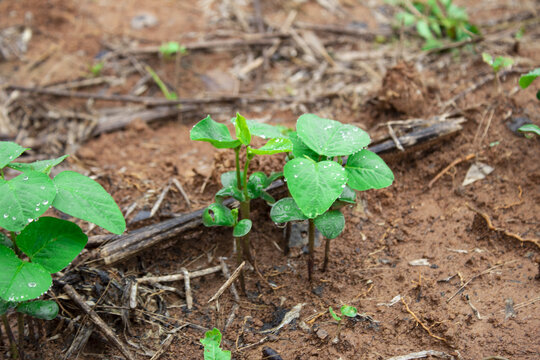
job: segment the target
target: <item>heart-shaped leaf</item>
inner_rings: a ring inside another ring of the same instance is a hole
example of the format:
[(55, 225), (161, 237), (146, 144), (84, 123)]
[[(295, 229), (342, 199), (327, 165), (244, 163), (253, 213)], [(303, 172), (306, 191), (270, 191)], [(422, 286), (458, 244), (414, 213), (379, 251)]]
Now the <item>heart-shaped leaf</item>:
[(20, 231), (30, 222), (37, 218), (45, 212), (54, 201), (56, 194), (56, 190), (48, 175), (33, 171), (28, 171), (8, 181), (0, 179), (0, 226), (9, 231)]
[(48, 271), (38, 264), (27, 262), (18, 258), (14, 251), (4, 246), (0, 245), (0, 275), (0, 298), (6, 301), (19, 302), (36, 298), (40, 296), (48, 290), (52, 283), (52, 278)]
[(344, 168), (334, 161), (328, 161), (316, 162), (310, 159), (297, 158), (288, 162), (284, 168), (284, 175), (286, 179), (290, 193), (304, 214), (309, 218), (314, 218), (323, 213), (330, 207), (343, 191), (347, 180), (347, 175)]
[(103, 188), (99, 183), (85, 176), (73, 171), (64, 171), (57, 175), (53, 181), (57, 191), (57, 195), (52, 205), (57, 209), (72, 216), (91, 222), (116, 234), (122, 234), (126, 227), (125, 220), (120, 210), (114, 200)]
[(251, 174), (249, 178), (247, 186), (248, 192), (250, 199), (255, 199), (260, 197), (262, 193), (266, 186), (267, 181), (267, 177), (264, 173), (260, 172), (256, 172)]
[(354, 189), (361, 191), (372, 189), (379, 189), (390, 186), (394, 180), (394, 176), (391, 170), (381, 158), (376, 154), (368, 150), (362, 150), (348, 158), (346, 166), (349, 179), (349, 186)]
[(341, 194), (338, 198), (338, 201), (340, 201), (353, 204), (356, 202), (356, 192), (348, 186), (346, 186)]
[(297, 121), (297, 132), (299, 137), (307, 146), (318, 154), (330, 157), (353, 154), (369, 144), (370, 138), (366, 132), (355, 126), (328, 119), (321, 118), (313, 114), (304, 114), (299, 117)]
[(205, 338), (199, 340), (204, 345), (204, 360), (231, 360), (231, 352), (220, 349), (221, 338), (222, 338), (221, 334), (217, 328), (213, 328), (215, 329), (205, 332)]
[(231, 197), (241, 202), (246, 200), (245, 199), (244, 193), (235, 186), (229, 186), (221, 189), (215, 194), (215, 199), (217, 203), (222, 203), (225, 198), (227, 198)]
[(356, 308), (352, 306), (347, 305), (343, 305), (340, 310), (341, 314), (352, 318), (352, 317), (356, 317), (357, 313), (358, 313)]
[(61, 163), (61, 162), (70, 155), (65, 155), (55, 159), (45, 160), (36, 161), (32, 163), (10, 163), (7, 167), (23, 172), (30, 170), (44, 173), (49, 175), (53, 167)]
[(204, 226), (232, 226), (235, 224), (236, 220), (229, 208), (221, 204), (217, 203), (213, 203), (206, 208), (202, 216)]
[[(238, 187), (237, 179), (236, 175), (236, 171), (230, 171), (228, 172), (222, 173), (220, 178), (223, 187), (235, 186)], [(240, 171), (240, 183), (241, 185), (243, 175), (243, 171)]]
[(256, 148), (248, 147), (248, 153), (258, 155), (270, 155), (279, 153), (290, 152), (292, 151), (293, 147), (291, 140), (284, 138), (273, 138), (268, 141), (265, 145), (260, 148)]
[(292, 152), (295, 158), (302, 158), (307, 157), (312, 159), (316, 161), (318, 160), (319, 156), (316, 152), (309, 148), (299, 137), (297, 132), (289, 132), (289, 138), (293, 144), (293, 148)]
[(248, 234), (252, 227), (252, 221), (248, 219), (242, 219), (234, 226), (233, 231), (233, 236), (236, 237), (242, 237)]
[(67, 266), (82, 250), (87, 242), (88, 238), (76, 224), (68, 221), (51, 217), (43, 217), (38, 220), (27, 225), (16, 239), (17, 247), (26, 254), (33, 263), (39, 264), (52, 274), (61, 270)]
[(13, 161), (18, 157), (25, 151), (29, 148), (25, 148), (13, 142), (4, 141), (0, 141), (0, 169), (4, 168), (8, 164)]
[(251, 140), (251, 135), (250, 130), (248, 127), (246, 120), (243, 116), (238, 113), (236, 115), (236, 121), (234, 122), (235, 126), (236, 137), (246, 146), (250, 144)]
[(286, 197), (276, 202), (272, 207), (270, 213), (271, 219), (276, 223), (283, 223), (291, 221), (295, 221), (306, 220), (307, 218), (304, 214), (300, 209), (292, 197)]
[[(281, 137), (287, 138), (287, 135), (283, 134), (279, 127), (264, 123), (252, 120), (246, 119), (247, 125), (252, 136), (257, 136), (266, 139)], [(236, 118), (232, 118), (231, 121), (234, 124), (236, 124)]]
[(209, 115), (206, 118), (198, 122), (192, 129), (190, 133), (190, 139), (193, 140), (210, 142), (215, 148), (235, 148), (241, 145), (241, 141), (233, 139), (226, 125), (215, 122)]
[(340, 235), (343, 230), (345, 226), (345, 219), (342, 213), (338, 210), (332, 210), (328, 211), (314, 219), (314, 223), (316, 227), (322, 234), (324, 236), (329, 239), (333, 239)]
[(36, 301), (21, 303), (16, 307), (17, 312), (29, 315), (35, 318), (47, 320), (51, 320), (55, 318), (58, 314), (59, 308), (56, 302), (48, 300), (34, 300)]

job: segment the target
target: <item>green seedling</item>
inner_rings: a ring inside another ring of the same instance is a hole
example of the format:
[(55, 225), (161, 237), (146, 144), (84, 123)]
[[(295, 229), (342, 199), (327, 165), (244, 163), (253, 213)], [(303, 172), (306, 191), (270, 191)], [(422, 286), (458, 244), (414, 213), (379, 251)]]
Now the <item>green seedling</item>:
[(167, 100), (178, 100), (178, 95), (173, 91), (169, 91), (169, 90), (167, 86), (161, 79), (158, 75), (150, 66), (146, 66), (145, 68), (161, 91)]
[(199, 340), (204, 347), (204, 360), (231, 360), (231, 352), (227, 350), (222, 350), (220, 347), (222, 336), (220, 332), (217, 328), (206, 332), (204, 338)]
[(518, 129), (519, 130), (517, 131), (524, 132), (526, 137), (531, 137), (533, 136), (529, 134), (535, 134), (538, 136), (540, 136), (540, 128), (538, 125), (534, 124), (525, 124)]
[(343, 305), (340, 310), (340, 312), (342, 316), (341, 317), (336, 314), (332, 308), (333, 307), (329, 307), (329, 312), (333, 319), (338, 322), (338, 326), (336, 336), (335, 338), (338, 342), (340, 338), (340, 333), (342, 322), (342, 317), (345, 316), (351, 318), (355, 318), (358, 313), (356, 308), (352, 306), (347, 305)]
[[(524, 89), (528, 88), (535, 79), (540, 76), (540, 68), (536, 68), (528, 73), (520, 76), (519, 82), (520, 88)], [(539, 89), (536, 94), (537, 99), (540, 100), (540, 89)]]
[(500, 80), (499, 75), (500, 70), (511, 67), (513, 65), (514, 61), (512, 58), (500, 56), (493, 58), (489, 53), (482, 53), (482, 58), (484, 62), (491, 66), (492, 70), (493, 70), (498, 87), (499, 93), (501, 93), (502, 89)]
[[(379, 156), (365, 148), (370, 142), (370, 136), (358, 127), (319, 117), (312, 114), (304, 114), (297, 119), (296, 131), (288, 134), (293, 145), (292, 158), (285, 164), (283, 173), (291, 196), (280, 200), (273, 205), (270, 215), (273, 221), (277, 223), (308, 220), (308, 245), (309, 249), (308, 268), (308, 277), (311, 282), (314, 262), (314, 245), (315, 227), (326, 237), (325, 258), (323, 269), (325, 271), (329, 256), (330, 240), (336, 238), (344, 229), (345, 219), (339, 208), (345, 205), (355, 203), (356, 194), (353, 190), (363, 191), (371, 189), (379, 189), (390, 186), (395, 178), (392, 171)], [(345, 166), (343, 163), (343, 156), (349, 156)]]
[[(215, 194), (215, 202), (206, 208), (203, 215), (203, 224), (207, 226), (224, 226), (233, 227), (233, 235), (236, 240), (237, 256), (239, 265), (246, 258), (255, 267), (250, 250), (249, 234), (252, 224), (250, 220), (250, 200), (261, 198), (269, 203), (275, 203), (274, 199), (265, 189), (275, 180), (282, 177), (282, 173), (274, 173), (268, 176), (261, 172), (255, 172), (248, 176), (249, 164), (256, 155), (269, 155), (288, 152), (292, 151), (292, 142), (277, 128), (267, 124), (263, 124), (248, 120), (241, 115), (237, 113), (236, 117), (231, 120), (235, 127), (236, 138), (232, 137), (226, 125), (216, 122), (209, 116), (197, 123), (191, 131), (190, 136), (191, 140), (210, 142), (217, 149), (233, 149), (235, 153), (235, 171), (226, 172), (221, 175), (222, 188)], [(222, 203), (227, 198), (234, 198), (240, 202), (239, 214), (236, 210), (231, 210)], [(253, 135), (269, 140), (261, 148), (255, 148), (250, 146)], [(245, 290), (245, 281), (242, 273), (240, 277), (242, 289)], [(242, 171), (241, 169), (240, 153), (245, 154)]]
[(174, 56), (175, 55), (184, 55), (188, 52), (185, 46), (180, 44), (177, 42), (169, 42), (162, 44), (159, 48), (159, 52), (166, 58), (170, 58)]
[[(116, 234), (121, 234), (125, 229), (125, 220), (120, 210), (110, 195), (94, 180), (72, 171), (62, 171), (51, 180), (50, 173), (52, 168), (62, 162), (67, 156), (30, 163), (20, 163), (14, 161), (28, 149), (11, 142), (0, 142), (0, 227), (8, 231), (10, 236), (0, 232), (0, 312), (7, 334), (11, 333), (7, 317), (8, 310), (12, 309), (18, 313), (19, 333), (19, 353), (22, 347), (24, 324), (22, 314), (26, 314), (39, 319), (54, 319), (58, 312), (58, 306), (54, 301), (35, 300), (47, 292), (52, 283), (51, 275), (65, 268), (82, 250), (87, 242), (87, 237), (76, 223), (52, 217), (41, 217), (49, 208), (53, 207), (64, 213), (96, 224)], [(4, 176), (5, 167), (22, 173), (7, 181)], [(17, 346), (9, 334), (13, 354), (17, 354)]]
[(92, 76), (96, 77), (100, 76), (104, 66), (104, 62), (98, 62), (90, 67), (90, 69), (89, 69)]
[(467, 13), (465, 8), (453, 4), (452, 0), (429, 0), (425, 1), (391, 0), (389, 2), (400, 7), (402, 11), (396, 14), (396, 20), (400, 26), (415, 26), (418, 34), (425, 40), (422, 50), (431, 50), (445, 47), (444, 39), (448, 39), (454, 42), (464, 41), (480, 34), (479, 28), (469, 22)]

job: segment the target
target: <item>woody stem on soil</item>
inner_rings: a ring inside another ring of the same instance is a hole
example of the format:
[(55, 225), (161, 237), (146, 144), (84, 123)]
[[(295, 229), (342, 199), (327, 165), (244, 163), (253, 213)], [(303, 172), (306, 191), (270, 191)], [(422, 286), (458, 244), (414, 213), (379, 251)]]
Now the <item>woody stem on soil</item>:
[(8, 319), (6, 314), (4, 314), (0, 317), (2, 317), (2, 321), (10, 344), (12, 356), (13, 359), (17, 359), (19, 356), (15, 339), (10, 327)]
[(325, 254), (323, 266), (322, 271), (325, 272), (327, 268), (327, 263), (328, 265), (329, 258), (330, 242), (331, 240), (327, 238), (326, 240), (325, 247)]
[(308, 248), (309, 252), (308, 263), (308, 278), (311, 283), (312, 280), (312, 275), (314, 263), (314, 249), (315, 227), (313, 218), (308, 220), (309, 225), (308, 230)]

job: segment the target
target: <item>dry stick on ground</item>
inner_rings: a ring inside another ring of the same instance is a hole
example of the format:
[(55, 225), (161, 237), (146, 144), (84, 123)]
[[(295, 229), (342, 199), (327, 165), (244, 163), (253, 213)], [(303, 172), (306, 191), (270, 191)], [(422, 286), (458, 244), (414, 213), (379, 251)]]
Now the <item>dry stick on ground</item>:
[(63, 289), (68, 295), (90, 318), (107, 339), (109, 339), (122, 353), (129, 360), (135, 360), (135, 358), (127, 348), (116, 335), (112, 330), (101, 318), (95, 311), (91, 309), (85, 301), (76, 291), (70, 284), (64, 284)]
[(156, 202), (152, 208), (150, 213), (149, 218), (152, 218), (159, 209), (160, 206), (169, 190), (171, 186), (171, 182), (169, 180), (169, 182), (163, 190), (156, 201)]
[(173, 183), (179, 191), (183, 197), (187, 204), (188, 209), (191, 209), (191, 203), (189, 198), (187, 194), (183, 188), (181, 184), (177, 179), (173, 177), (172, 180)]
[(461, 158), (459, 158), (455, 160), (435, 176), (428, 184), (428, 188), (431, 188), (436, 181), (438, 180), (453, 167), (465, 161), (471, 160), (472, 159), (476, 157), (476, 154), (472, 153), (469, 154)]
[[(162, 276), (156, 276), (139, 278), (137, 281), (139, 284), (144, 283), (151, 283), (170, 282), (177, 281), (185, 279), (185, 273), (181, 273), (179, 274), (168, 275)], [(189, 277), (194, 278), (203, 276), (218, 272), (222, 269), (221, 264), (216, 266), (212, 267), (206, 269), (189, 272)]]
[(392, 357), (385, 360), (412, 360), (421, 358), (425, 358), (429, 356), (442, 357), (440, 358), (454, 359), (454, 356), (447, 354), (443, 352), (432, 350), (426, 350), (422, 351), (399, 356)]
[(408, 305), (402, 297), (401, 300), (405, 307), (407, 312), (415, 319), (417, 323), (421, 325), (422, 328), (424, 328), (430, 336), (438, 340), (448, 343), (448, 341), (447, 340), (432, 333), (429, 327), (428, 327), (419, 319), (415, 313), (411, 311)]
[(510, 232), (505, 229), (495, 227), (492, 223), (490, 217), (486, 214), (475, 208), (467, 203), (467, 207), (471, 210), (475, 212), (479, 215), (485, 220), (487, 225), (489, 229), (496, 232), (518, 240), (522, 243), (529, 242), (536, 245), (540, 249), (540, 240), (536, 239), (523, 239), (520, 235)]
[(446, 302), (449, 303), (456, 295), (460, 294), (464, 290), (467, 285), (475, 279), (492, 271), (497, 268), (504, 266), (517, 261), (518, 260), (514, 260), (501, 264), (495, 265), (475, 275), (470, 279), (463, 284)]
[(189, 310), (191, 310), (193, 306), (193, 299), (190, 284), (190, 275), (187, 269), (185, 268), (181, 268), (181, 270), (184, 275), (185, 293), (187, 308)]
[(230, 286), (239, 275), (241, 271), (246, 264), (244, 260), (237, 268), (233, 273), (213, 296), (208, 300), (208, 304), (215, 300), (217, 300), (222, 293)]

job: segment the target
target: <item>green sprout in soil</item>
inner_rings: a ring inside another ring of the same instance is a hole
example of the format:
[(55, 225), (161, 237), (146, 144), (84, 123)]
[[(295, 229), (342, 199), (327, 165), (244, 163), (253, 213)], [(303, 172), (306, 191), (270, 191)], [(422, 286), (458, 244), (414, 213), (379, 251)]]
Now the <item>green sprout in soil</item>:
[(465, 8), (453, 4), (451, 0), (429, 0), (425, 1), (391, 0), (389, 2), (400, 7), (402, 11), (396, 14), (396, 19), (399, 24), (407, 27), (415, 25), (417, 32), (425, 41), (422, 50), (429, 50), (441, 48), (445, 46), (444, 39), (448, 39), (454, 42), (465, 41), (472, 38), (480, 33), (478, 28), (469, 22), (467, 13)]
[[(94, 180), (72, 171), (62, 171), (51, 180), (50, 173), (52, 168), (62, 162), (67, 155), (55, 159), (36, 161), (32, 163), (20, 163), (14, 161), (28, 149), (11, 142), (0, 142), (0, 227), (6, 230), (9, 234), (0, 233), (0, 314), (11, 345), (13, 359), (22, 353), (24, 326), (24, 314), (40, 319), (54, 319), (58, 312), (58, 305), (53, 301), (35, 300), (47, 292), (52, 283), (51, 275), (65, 268), (82, 250), (87, 242), (87, 237), (76, 223), (52, 217), (40, 217), (51, 207), (71, 216), (91, 222), (116, 234), (121, 234), (125, 229), (125, 221), (123, 215), (111, 196)], [(17, 345), (12, 335), (7, 316), (11, 308), (18, 313), (19, 340)], [(4, 168), (10, 168), (22, 173), (8, 181), (4, 176)]]
[(231, 352), (227, 350), (222, 350), (220, 347), (222, 336), (220, 332), (217, 328), (212, 329), (214, 330), (210, 330), (205, 333), (205, 337), (202, 339), (200, 341), (204, 347), (204, 360), (231, 360)]
[[(215, 202), (207, 207), (203, 215), (203, 225), (208, 226), (223, 226), (232, 227), (236, 245), (238, 265), (246, 258), (256, 269), (250, 250), (249, 232), (252, 226), (250, 218), (250, 202), (254, 199), (261, 198), (269, 203), (275, 203), (274, 198), (265, 190), (275, 180), (282, 177), (282, 173), (273, 173), (269, 176), (261, 172), (248, 173), (250, 163), (256, 155), (269, 155), (288, 152), (292, 151), (292, 143), (279, 129), (268, 124), (263, 124), (248, 120), (241, 115), (237, 113), (236, 117), (231, 120), (235, 127), (236, 139), (232, 137), (226, 125), (216, 122), (209, 116), (197, 123), (191, 131), (190, 136), (191, 140), (210, 142), (216, 149), (233, 149), (235, 154), (235, 171), (226, 172), (221, 175), (222, 188), (215, 194)], [(227, 198), (233, 198), (240, 202), (240, 210), (231, 210), (222, 203)], [(260, 148), (251, 147), (252, 135), (269, 140)], [(242, 289), (245, 293), (245, 282), (242, 272), (240, 278)], [(243, 154), (243, 171), (240, 157)]]
[(158, 75), (150, 66), (146, 66), (145, 68), (159, 88), (167, 100), (176, 100), (178, 99), (178, 95), (173, 91), (169, 91), (168, 87), (167, 86), (161, 79)]
[(100, 76), (104, 66), (104, 62), (101, 61), (91, 66), (89, 70), (92, 76), (96, 77)]
[[(283, 198), (274, 204), (270, 214), (273, 221), (279, 223), (308, 220), (308, 247), (309, 251), (308, 264), (308, 277), (311, 282), (314, 263), (314, 240), (316, 227), (326, 238), (324, 271), (329, 260), (330, 240), (336, 238), (345, 228), (345, 219), (340, 209), (343, 205), (356, 202), (356, 190), (361, 191), (384, 188), (390, 186), (395, 178), (392, 171), (379, 156), (365, 148), (370, 142), (370, 136), (358, 127), (319, 117), (312, 114), (304, 114), (297, 119), (296, 132), (289, 133), (289, 138), (293, 144), (292, 157), (284, 166), (284, 175), (291, 197)], [(349, 156), (345, 166), (343, 160), (343, 156)]]
[[(358, 313), (356, 308), (352, 306), (347, 305), (343, 305), (340, 310), (341, 315), (344, 316), (351, 318), (355, 318)], [(337, 341), (339, 341), (340, 337), (340, 333), (342, 322), (342, 317), (338, 316), (330, 306), (329, 308), (329, 312), (333, 319), (338, 322), (338, 326), (335, 339)]]
[(511, 67), (515, 61), (513, 59), (508, 57), (498, 56), (494, 58), (489, 54), (484, 52), (482, 55), (483, 61), (492, 67), (498, 87), (499, 94), (502, 90), (499, 74), (500, 70)]
[(175, 55), (184, 55), (188, 52), (187, 51), (185, 46), (180, 44), (177, 42), (172, 41), (162, 44), (159, 48), (159, 52), (166, 58), (170, 58), (174, 56)]

